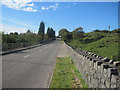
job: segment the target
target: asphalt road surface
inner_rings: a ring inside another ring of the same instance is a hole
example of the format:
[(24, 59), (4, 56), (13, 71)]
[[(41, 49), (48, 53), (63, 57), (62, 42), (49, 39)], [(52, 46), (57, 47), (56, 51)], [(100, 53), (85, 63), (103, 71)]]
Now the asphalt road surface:
[(60, 40), (56, 40), (44, 45), (31, 49), (26, 50), (2, 56), (2, 87), (5, 88), (46, 88), (48, 87), (51, 76), (55, 63), (57, 54), (60, 44)]

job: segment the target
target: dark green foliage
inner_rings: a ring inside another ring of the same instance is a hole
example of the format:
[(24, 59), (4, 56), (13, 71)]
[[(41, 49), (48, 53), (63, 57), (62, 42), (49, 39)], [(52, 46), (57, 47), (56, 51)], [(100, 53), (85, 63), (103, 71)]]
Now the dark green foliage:
[(68, 30), (63, 28), (63, 30), (62, 28), (59, 32), (59, 36), (61, 36), (64, 41), (68, 41), (72, 39), (72, 33), (68, 31)]
[(4, 34), (3, 32), (2, 37), (2, 42), (5, 43), (18, 43), (33, 42), (41, 42), (46, 39), (55, 38), (55, 30), (54, 32), (53, 28), (48, 28), (47, 34), (44, 34), (45, 30), (45, 26), (44, 22), (41, 22), (40, 25), (38, 33), (38, 35), (34, 33), (33, 33), (29, 30), (28, 29), (26, 33), (24, 33), (18, 34), (18, 32), (12, 33), (12, 32), (9, 34)]
[(107, 33), (110, 31), (108, 30), (102, 30), (99, 32)]
[(50, 27), (48, 27), (47, 31), (47, 35), (49, 39), (50, 37)]
[(101, 30), (98, 29), (94, 30), (94, 32), (101, 32), (99, 31)]
[(18, 32), (15, 32), (14, 35), (18, 35)]
[(53, 28), (48, 27), (47, 32), (48, 39), (51, 38), (55, 38), (55, 30), (54, 32)]
[(81, 41), (84, 43), (88, 43), (93, 42), (105, 37), (104, 34), (103, 36), (101, 32), (101, 34), (95, 33), (93, 34), (95, 35), (85, 36)]
[(97, 29), (93, 31), (95, 32), (99, 32), (108, 33), (120, 33), (120, 27), (119, 29), (115, 29), (111, 31), (107, 30), (101, 30)]
[(116, 33), (120, 33), (120, 27), (119, 29), (115, 29), (112, 31), (110, 32)]
[(43, 21), (40, 23), (39, 32), (38, 30), (38, 35), (40, 35), (41, 39), (39, 39), (43, 41), (44, 39), (45, 26), (44, 22)]
[(5, 43), (18, 43), (31, 42), (38, 42), (38, 38), (39, 40), (38, 35), (32, 33), (29, 35), (25, 34), (27, 35), (21, 35), (17, 34), (19, 35), (15, 34), (2, 34), (2, 42)]
[(72, 33), (70, 32), (65, 32), (62, 36), (62, 37), (64, 41), (68, 41), (72, 39)]
[(92, 32), (100, 32), (107, 33), (111, 31), (107, 30), (101, 30), (97, 29)]
[(61, 36), (64, 41), (68, 41), (72, 39), (81, 39), (85, 36), (83, 35), (84, 33), (83, 28), (81, 27), (76, 28), (73, 32), (69, 32), (66, 28), (65, 30), (64, 28), (59, 31), (59, 36)]
[(11, 35), (13, 35), (12, 31), (10, 34)]

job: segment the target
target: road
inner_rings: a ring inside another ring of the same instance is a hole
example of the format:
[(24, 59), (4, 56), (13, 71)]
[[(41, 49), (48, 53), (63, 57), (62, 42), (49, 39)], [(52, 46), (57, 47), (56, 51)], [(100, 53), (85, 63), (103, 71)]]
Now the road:
[(9, 54), (7, 55), (2, 56), (2, 87), (5, 88), (47, 88), (49, 84), (49, 80), (50, 80), (55, 63), (57, 54), (60, 44), (60, 40), (56, 40), (44, 45), (31, 49), (18, 52)]

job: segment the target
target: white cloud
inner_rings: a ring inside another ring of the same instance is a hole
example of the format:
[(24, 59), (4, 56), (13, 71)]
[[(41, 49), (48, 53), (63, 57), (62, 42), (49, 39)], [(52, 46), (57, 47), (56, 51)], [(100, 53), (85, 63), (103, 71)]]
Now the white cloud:
[(40, 8), (43, 10), (47, 9), (43, 6)]
[(56, 10), (57, 9), (59, 4), (57, 2), (55, 5), (47, 6), (49, 7), (42, 6), (41, 9), (43, 10), (47, 10), (51, 9)]
[(24, 11), (38, 11), (30, 7), (26, 7), (28, 8), (23, 8)]
[[(4, 5), (10, 8), (15, 9), (15, 10), (24, 10), (24, 11), (38, 11), (36, 9), (34, 9), (34, 6), (35, 6), (34, 3), (31, 3), (32, 2), (32, 0), (1, 0), (0, 2)], [(30, 3), (31, 3), (31, 4)]]

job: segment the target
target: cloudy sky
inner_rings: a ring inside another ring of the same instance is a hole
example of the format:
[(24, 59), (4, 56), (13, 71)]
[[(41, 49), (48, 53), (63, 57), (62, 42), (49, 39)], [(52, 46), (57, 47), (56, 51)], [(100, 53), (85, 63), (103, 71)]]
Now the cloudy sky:
[[(22, 33), (26, 32), (29, 28), (32, 31), (37, 33), (38, 31), (39, 25), (41, 21), (45, 21), (46, 31), (48, 27), (54, 27), (52, 28), (56, 31), (56, 35), (61, 28), (66, 28), (70, 31), (71, 31), (78, 27), (83, 27), (85, 32), (89, 32), (95, 29), (108, 29), (108, 25), (112, 26), (111, 27), (111, 30), (114, 29), (118, 28), (118, 2), (32, 2), (32, 0), (2, 0), (1, 2), (0, 0), (2, 7), (2, 17), (1, 19), (3, 28), (0, 30), (7, 32), (5, 33), (13, 32), (18, 31), (16, 32)], [(35, 0), (38, 1), (42, 1), (40, 0)]]

